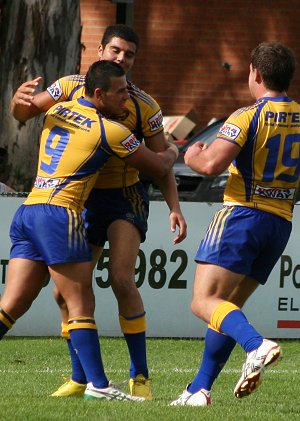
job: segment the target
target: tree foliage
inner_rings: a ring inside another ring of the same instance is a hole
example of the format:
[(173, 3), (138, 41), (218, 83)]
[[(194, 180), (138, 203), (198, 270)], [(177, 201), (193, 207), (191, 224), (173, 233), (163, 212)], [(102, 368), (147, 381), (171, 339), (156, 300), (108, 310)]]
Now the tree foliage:
[(38, 152), (38, 143), (42, 121), (42, 116), (33, 119), (25, 123), (20, 123), (13, 118), (9, 110), (9, 104), (14, 93), (21, 84), (38, 76), (44, 76), (39, 90), (43, 90), (59, 77), (78, 72), (80, 67), (81, 45), (80, 38), (81, 34), (80, 11), (80, 0), (0, 0), (0, 87), (2, 108), (0, 108), (0, 147), (6, 148), (8, 152), (7, 177), (3, 181), (20, 191), (29, 191), (36, 171)]

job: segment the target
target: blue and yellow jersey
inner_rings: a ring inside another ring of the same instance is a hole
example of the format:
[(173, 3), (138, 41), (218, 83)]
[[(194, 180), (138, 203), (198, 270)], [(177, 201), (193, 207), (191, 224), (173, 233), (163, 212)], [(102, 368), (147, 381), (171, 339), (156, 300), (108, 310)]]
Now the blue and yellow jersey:
[[(122, 114), (113, 116), (106, 116), (125, 125), (141, 142), (144, 137), (150, 138), (163, 131), (163, 120), (162, 113), (158, 104), (154, 99), (129, 81), (128, 82), (128, 90), (130, 97), (126, 103), (126, 108)], [(139, 171), (114, 157), (112, 157), (101, 171), (95, 185), (98, 188), (119, 188), (132, 185), (139, 180)], [(55, 101), (67, 101), (84, 96), (85, 86), (85, 76), (81, 75), (73, 75), (61, 78), (47, 88), (48, 93), (52, 96)]]
[(218, 137), (241, 146), (241, 151), (236, 159), (229, 167), (229, 176), (224, 195), (224, 204), (237, 204), (259, 209), (273, 213), (288, 220), (292, 220), (293, 205), (299, 183), (300, 167), (300, 105), (287, 97), (270, 97), (257, 100), (253, 106), (239, 109), (230, 116), (219, 131)]
[(115, 156), (120, 160), (134, 153), (141, 144), (132, 133), (124, 126), (119, 123), (104, 118), (90, 101), (86, 101), (83, 97), (76, 100), (56, 104), (46, 112), (40, 143), (38, 170), (33, 189), (25, 202), (26, 205), (46, 203), (69, 208), (78, 212), (82, 211), (85, 202), (97, 178), (99, 171), (111, 156)]

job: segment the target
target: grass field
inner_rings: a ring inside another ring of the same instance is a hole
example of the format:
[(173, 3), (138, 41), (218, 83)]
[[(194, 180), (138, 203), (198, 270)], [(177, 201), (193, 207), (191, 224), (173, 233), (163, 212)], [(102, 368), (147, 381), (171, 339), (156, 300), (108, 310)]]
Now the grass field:
[[(203, 349), (203, 341), (181, 339), (148, 339), (148, 357), (155, 401), (142, 403), (128, 402), (103, 402), (98, 400), (86, 401), (81, 398), (54, 398), (48, 397), (70, 374), (66, 342), (59, 338), (13, 338), (9, 337), (0, 342), (0, 366), (1, 390), (0, 421), (33, 421), (54, 420), (71, 421), (88, 420), (115, 421), (119, 420), (160, 421), (194, 420), (225, 421), (267, 420), (276, 421), (300, 420), (299, 378), (300, 362), (299, 341), (281, 341), (284, 357), (281, 363), (266, 372), (263, 384), (255, 394), (241, 400), (236, 399), (232, 392), (236, 382), (239, 378), (244, 356), (243, 351), (237, 346), (226, 367), (214, 385), (213, 394), (213, 406), (204, 408), (182, 407), (171, 407), (167, 405), (179, 395), (196, 372)], [(122, 338), (101, 338), (103, 359), (109, 379), (120, 383), (128, 378), (128, 360), (125, 342)]]

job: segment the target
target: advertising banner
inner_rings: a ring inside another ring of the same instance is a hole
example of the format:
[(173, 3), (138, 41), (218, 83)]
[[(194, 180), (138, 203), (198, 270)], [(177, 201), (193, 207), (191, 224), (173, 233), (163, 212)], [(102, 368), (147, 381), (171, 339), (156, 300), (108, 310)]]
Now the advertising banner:
[[(192, 314), (190, 307), (195, 266), (194, 257), (200, 242), (216, 210), (220, 208), (221, 204), (182, 202), (181, 206), (188, 225), (188, 237), (179, 245), (173, 246), (174, 234), (170, 232), (168, 210), (167, 205), (163, 202), (151, 201), (150, 208), (149, 229), (146, 241), (141, 246), (136, 265), (136, 282), (144, 301), (148, 325), (147, 336), (152, 337), (205, 337), (206, 325)], [(296, 204), (295, 210), (292, 235), (286, 249), (273, 270), (266, 285), (259, 287), (245, 305), (244, 310), (249, 320), (260, 332), (263, 336), (271, 338), (300, 338), (300, 237), (299, 233), (300, 219), (299, 210)], [(9, 334), (13, 336), (56, 336), (60, 334), (60, 320), (59, 311), (52, 294), (53, 282), (50, 280), (27, 313), (18, 321)], [(96, 308), (95, 317), (101, 336), (120, 336), (117, 304), (109, 283), (107, 269), (109, 250), (107, 245), (94, 273), (93, 283), (96, 299)], [(10, 249), (9, 228), (14, 212), (25, 198), (9, 197), (0, 197), (0, 231), (1, 235), (0, 250), (0, 294), (2, 294), (6, 280)]]

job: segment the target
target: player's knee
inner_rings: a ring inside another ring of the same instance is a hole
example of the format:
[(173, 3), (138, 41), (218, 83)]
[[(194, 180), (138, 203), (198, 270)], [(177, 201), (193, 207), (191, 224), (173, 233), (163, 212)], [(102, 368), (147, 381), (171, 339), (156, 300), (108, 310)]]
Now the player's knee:
[(129, 296), (136, 293), (137, 289), (136, 285), (133, 278), (128, 275), (120, 273), (118, 274), (110, 277), (110, 279), (111, 285), (115, 293), (116, 294), (122, 296)]
[(192, 312), (196, 317), (200, 318), (204, 317), (203, 316), (201, 309), (201, 303), (197, 300), (193, 299), (190, 306)]
[(53, 290), (53, 294), (56, 302), (61, 309), (65, 309), (67, 308), (66, 305), (64, 298), (62, 296), (56, 286), (55, 286)]

